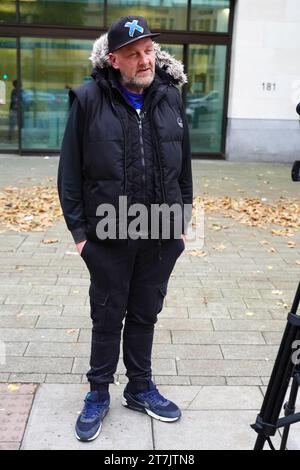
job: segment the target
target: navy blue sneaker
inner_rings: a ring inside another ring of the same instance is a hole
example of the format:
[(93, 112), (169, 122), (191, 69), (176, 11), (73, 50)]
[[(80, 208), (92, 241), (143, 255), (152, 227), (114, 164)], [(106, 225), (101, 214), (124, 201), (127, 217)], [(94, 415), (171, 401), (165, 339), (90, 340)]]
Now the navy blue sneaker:
[(122, 404), (127, 408), (145, 413), (152, 417), (161, 421), (168, 422), (177, 421), (181, 416), (181, 412), (178, 406), (174, 403), (168, 400), (161, 395), (153, 382), (150, 382), (148, 390), (134, 394), (130, 392), (127, 385), (125, 388), (123, 395)]
[(108, 393), (100, 393), (97, 391), (93, 391), (88, 393), (85, 399), (85, 405), (81, 413), (78, 418), (76, 423), (75, 434), (77, 439), (81, 441), (91, 441), (97, 438), (100, 433), (102, 425), (103, 420), (109, 410), (110, 400)]

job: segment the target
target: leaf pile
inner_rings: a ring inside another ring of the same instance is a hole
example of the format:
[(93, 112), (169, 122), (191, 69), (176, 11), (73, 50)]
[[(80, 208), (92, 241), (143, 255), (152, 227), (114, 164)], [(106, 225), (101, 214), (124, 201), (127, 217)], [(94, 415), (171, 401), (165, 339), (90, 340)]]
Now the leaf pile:
[[(276, 203), (267, 203), (258, 198), (247, 198), (235, 199), (228, 196), (220, 197), (200, 197), (194, 198), (193, 209), (194, 216), (198, 208), (204, 206), (205, 213), (218, 213), (246, 225), (261, 228), (268, 228), (273, 225), (278, 225), (280, 229), (271, 228), (273, 235), (292, 236), (300, 229), (300, 200), (281, 197)], [(51, 183), (51, 177), (48, 184), (24, 188), (19, 188), (11, 186), (4, 187), (0, 193), (0, 224), (9, 229), (22, 232), (35, 231), (43, 231), (53, 224), (62, 214), (56, 187)]]
[(56, 187), (49, 184), (25, 188), (20, 188), (9, 186), (3, 188), (0, 193), (0, 224), (9, 229), (21, 232), (36, 231), (43, 231), (53, 224), (62, 214)]
[(276, 203), (267, 203), (258, 198), (247, 198), (235, 199), (228, 196), (220, 197), (202, 197), (200, 196), (194, 199), (193, 208), (195, 212), (199, 206), (204, 207), (205, 213), (218, 213), (246, 225), (261, 228), (268, 228), (274, 224), (282, 228), (278, 230), (272, 229), (272, 235), (293, 236), (300, 228), (300, 200), (296, 199), (290, 199), (281, 197)]

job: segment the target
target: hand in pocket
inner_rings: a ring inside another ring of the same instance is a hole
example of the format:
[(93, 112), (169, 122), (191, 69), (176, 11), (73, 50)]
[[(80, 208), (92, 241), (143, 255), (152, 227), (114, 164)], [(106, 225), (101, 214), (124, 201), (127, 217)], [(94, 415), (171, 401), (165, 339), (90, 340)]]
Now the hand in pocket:
[(81, 255), (82, 251), (84, 247), (87, 242), (87, 240), (84, 240), (84, 241), (77, 243), (76, 246), (77, 250), (81, 257)]

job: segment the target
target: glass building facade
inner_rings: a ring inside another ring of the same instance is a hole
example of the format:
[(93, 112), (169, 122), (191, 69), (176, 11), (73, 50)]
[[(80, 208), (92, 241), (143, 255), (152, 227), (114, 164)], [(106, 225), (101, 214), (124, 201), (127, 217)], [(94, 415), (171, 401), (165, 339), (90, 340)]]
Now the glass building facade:
[(161, 33), (159, 40), (161, 46), (183, 62), (190, 82), (181, 89), (189, 124), (193, 157), (224, 157), (230, 57), (234, 6), (234, 0), (18, 0), (0, 0), (0, 151), (25, 154), (58, 153), (64, 131), (68, 109), (68, 90), (90, 79), (91, 65), (89, 58), (93, 41), (107, 30), (113, 21), (123, 15), (145, 15), (151, 30)]

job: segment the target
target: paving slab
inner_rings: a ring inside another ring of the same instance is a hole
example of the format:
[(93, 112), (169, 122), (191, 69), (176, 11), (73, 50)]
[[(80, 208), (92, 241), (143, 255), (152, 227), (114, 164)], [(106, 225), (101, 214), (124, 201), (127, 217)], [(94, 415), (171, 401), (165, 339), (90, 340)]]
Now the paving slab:
[(30, 411), (36, 390), (36, 385), (32, 384), (25, 384), (0, 383), (0, 450), (18, 450), (20, 447)]
[(123, 407), (120, 402), (121, 392), (121, 387), (113, 386), (110, 391), (112, 400), (109, 412), (103, 423), (101, 433), (98, 439), (90, 443), (81, 443), (75, 437), (74, 428), (77, 417), (83, 406), (83, 399), (89, 388), (85, 385), (67, 385), (42, 384), (38, 390), (22, 445), (22, 450), (105, 450), (136, 450), (140, 449), (149, 450), (153, 449), (152, 438), (152, 425), (149, 417), (141, 413), (131, 412)]
[(256, 436), (253, 430), (250, 429), (250, 425), (255, 419), (255, 412), (246, 410), (242, 412), (238, 411), (186, 411), (180, 421), (173, 423), (166, 433), (166, 427), (161, 422), (155, 421), (153, 424), (155, 444), (156, 451), (165, 449), (172, 450), (249, 450), (253, 449)]
[(178, 404), (183, 412), (182, 418), (176, 423), (162, 423), (143, 414), (125, 409), (120, 401), (124, 386), (112, 385), (110, 389), (111, 395), (111, 405), (109, 413), (105, 419), (100, 436), (96, 441), (86, 444), (78, 442), (74, 434), (74, 425), (81, 408), (83, 398), (88, 389), (88, 385), (72, 385), (42, 384), (36, 395), (22, 444), (22, 450), (139, 450), (183, 450), (222, 449), (227, 450), (252, 449), (257, 435), (250, 429), (250, 425), (254, 422), (262, 401), (262, 394), (259, 387), (161, 386), (160, 391)]

